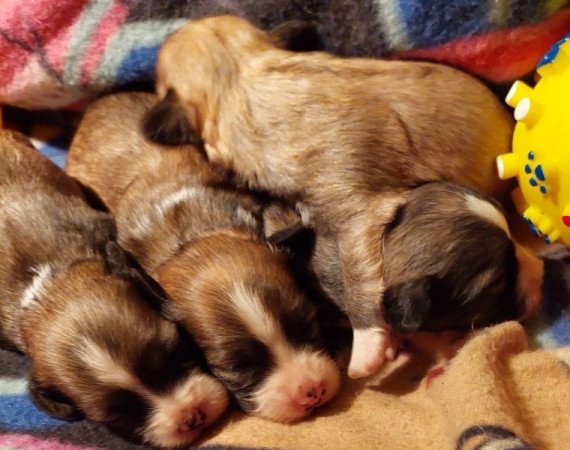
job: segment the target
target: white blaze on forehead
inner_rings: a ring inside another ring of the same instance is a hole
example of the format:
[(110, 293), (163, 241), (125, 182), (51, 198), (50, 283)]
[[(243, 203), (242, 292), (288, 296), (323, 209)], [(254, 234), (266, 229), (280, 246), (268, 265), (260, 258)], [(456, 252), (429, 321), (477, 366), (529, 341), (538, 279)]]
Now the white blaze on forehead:
[(48, 264), (44, 264), (35, 269), (33, 269), (34, 275), (31, 282), (25, 290), (22, 295), (20, 303), (22, 308), (27, 308), (36, 303), (38, 297), (39, 297), (43, 294), (47, 282), (52, 274), (52, 267)]
[(240, 283), (236, 285), (230, 294), (233, 301), (233, 306), (238, 316), (253, 336), (264, 344), (275, 359), (276, 367), (268, 376), (252, 397), (257, 406), (254, 413), (268, 419), (283, 422), (289, 422), (300, 419), (310, 413), (310, 409), (306, 409), (295, 406), (295, 402), (305, 400), (307, 391), (325, 388), (325, 392), (320, 401), (319, 406), (329, 401), (337, 393), (339, 386), (339, 371), (333, 360), (322, 352), (316, 351), (308, 348), (300, 349), (289, 345), (276, 318), (267, 311), (261, 298), (251, 289)]
[(284, 337), (280, 326), (276, 321), (275, 317), (268, 312), (258, 294), (242, 283), (236, 283), (233, 290), (230, 295), (233, 302), (232, 304), (238, 316), (251, 333), (260, 341), (265, 344), (272, 353), (278, 358), (291, 351)]
[(129, 389), (151, 400), (155, 401), (157, 405), (164, 405), (179, 401), (186, 401), (196, 399), (204, 400), (205, 394), (212, 392), (217, 394), (222, 385), (212, 377), (197, 370), (189, 374), (166, 395), (158, 395), (149, 389), (126, 367), (114, 359), (110, 353), (92, 340), (85, 338), (82, 344), (78, 349), (78, 355), (91, 370), (96, 378), (103, 383), (118, 387)]
[(480, 294), (486, 286), (488, 286), (491, 281), (497, 276), (497, 271), (495, 268), (491, 268), (478, 274), (473, 280), (470, 287), (472, 297), (474, 297)]
[[(217, 419), (226, 410), (228, 403), (228, 395), (226, 390), (220, 382), (212, 377), (198, 370), (191, 372), (185, 377), (170, 391), (159, 394), (147, 388), (130, 370), (114, 359), (109, 352), (87, 337), (82, 343), (78, 351), (79, 356), (90, 369), (97, 380), (107, 385), (130, 390), (147, 399), (152, 404), (150, 417), (147, 423), (141, 425), (141, 431), (145, 442), (164, 447), (177, 447), (191, 442), (200, 432), (202, 427), (207, 426)], [(203, 425), (195, 430), (182, 433), (178, 430), (197, 409), (204, 414), (205, 419)]]
[(500, 228), (510, 237), (510, 233), (505, 216), (490, 202), (477, 197), (471, 194), (466, 194), (466, 205), (469, 210), (482, 218), (496, 225)]
[(114, 360), (107, 350), (103, 348), (92, 340), (85, 338), (82, 343), (77, 349), (78, 354), (81, 360), (91, 369), (92, 373), (100, 382), (114, 386), (133, 390), (143, 395), (147, 394), (147, 391), (133, 374), (118, 362)]

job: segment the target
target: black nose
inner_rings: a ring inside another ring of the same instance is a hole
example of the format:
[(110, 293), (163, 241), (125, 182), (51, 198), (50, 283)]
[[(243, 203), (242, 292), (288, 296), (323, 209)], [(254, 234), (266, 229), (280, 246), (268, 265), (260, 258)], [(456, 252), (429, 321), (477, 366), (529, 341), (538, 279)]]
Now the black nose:
[(195, 430), (203, 426), (206, 420), (207, 416), (201, 409), (195, 408), (188, 418), (186, 420), (184, 424), (186, 428), (190, 431), (191, 430)]

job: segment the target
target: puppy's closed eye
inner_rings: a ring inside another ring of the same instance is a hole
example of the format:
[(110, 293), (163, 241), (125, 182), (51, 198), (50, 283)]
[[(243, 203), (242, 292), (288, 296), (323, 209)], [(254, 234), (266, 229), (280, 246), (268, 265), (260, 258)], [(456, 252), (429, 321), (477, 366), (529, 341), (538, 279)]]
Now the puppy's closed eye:
[(177, 95), (173, 90), (169, 90), (164, 99), (159, 102), (148, 111), (145, 115), (142, 124), (142, 131), (146, 138), (153, 142), (168, 146), (187, 145), (193, 145), (199, 147), (203, 144), (201, 139), (191, 125)]
[(404, 335), (410, 334), (418, 330), (425, 320), (431, 308), (430, 287), (430, 277), (424, 277), (419, 279), (407, 281), (391, 286), (386, 290), (383, 303), (388, 321), (398, 332)]
[(83, 419), (84, 415), (67, 397), (55, 389), (42, 387), (37, 381), (31, 373), (28, 383), (30, 397), (37, 408), (52, 417), (62, 420), (71, 421)]

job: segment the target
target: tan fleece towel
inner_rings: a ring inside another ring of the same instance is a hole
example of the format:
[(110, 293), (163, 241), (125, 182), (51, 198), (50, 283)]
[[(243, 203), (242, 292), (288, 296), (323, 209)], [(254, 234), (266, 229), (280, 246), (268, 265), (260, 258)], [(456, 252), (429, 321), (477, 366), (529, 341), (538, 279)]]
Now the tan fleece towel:
[(345, 380), (344, 388), (336, 400), (322, 409), (311, 419), (294, 425), (276, 424), (234, 412), (206, 436), (203, 444), (220, 444), (236, 446), (297, 449), (449, 449), (473, 450), (478, 449), (570, 449), (570, 347), (549, 351), (528, 349), (526, 335), (521, 325), (515, 322), (509, 322), (474, 333), (451, 360), (447, 359), (462, 341), (452, 334), (435, 335), (419, 334), (414, 338), (409, 355), (403, 355), (374, 380), (362, 381)]

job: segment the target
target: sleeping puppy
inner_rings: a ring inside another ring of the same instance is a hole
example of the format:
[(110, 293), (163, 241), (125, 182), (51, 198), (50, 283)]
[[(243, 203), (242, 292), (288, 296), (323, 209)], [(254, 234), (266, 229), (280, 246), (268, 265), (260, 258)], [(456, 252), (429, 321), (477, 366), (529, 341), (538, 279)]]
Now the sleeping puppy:
[(100, 195), (117, 219), (120, 243), (133, 253), (147, 271), (155, 276), (172, 299), (165, 307), (170, 317), (182, 323), (204, 350), (209, 367), (228, 388), (245, 411), (276, 421), (289, 422), (301, 419), (333, 397), (339, 388), (339, 370), (324, 350), (314, 305), (303, 296), (288, 271), (285, 255), (272, 249), (261, 237), (261, 225), (255, 203), (250, 197), (210, 185), (218, 182), (197, 150), (185, 147), (164, 149), (145, 141), (139, 127), (143, 117), (157, 99), (150, 94), (123, 94), (102, 98), (88, 109), (70, 149), (67, 171), (85, 185)]
[[(386, 287), (383, 304), (384, 314), (389, 325), (400, 335), (406, 336), (417, 331), (469, 330), (504, 321), (524, 318), (537, 308), (538, 304), (528, 304), (516, 292), (525, 290), (526, 286), (516, 286), (526, 281), (517, 276), (520, 269), (516, 255), (516, 248), (512, 240), (501, 208), (496, 202), (472, 189), (457, 184), (445, 182), (432, 182), (413, 189), (384, 234), (382, 248), (385, 259), (383, 282)], [(346, 310), (338, 250), (333, 239), (309, 232), (297, 214), (290, 208), (275, 203), (264, 210), (264, 218), (269, 239), (274, 245), (291, 247), (300, 263), (306, 262), (310, 272), (326, 295)]]
[(227, 392), (219, 382), (202, 370), (200, 362), (203, 358), (194, 343), (160, 315), (156, 305), (163, 294), (158, 285), (133, 263), (114, 240), (115, 226), (110, 216), (87, 207), (77, 184), (31, 146), (22, 135), (0, 130), (0, 226), (3, 238), (0, 242), (0, 253), (3, 263), (0, 269), (0, 335), (15, 348), (31, 357), (30, 391), (36, 405), (52, 416), (62, 419), (86, 418), (106, 425), (124, 437), (158, 447), (177, 447), (191, 443), (204, 427), (216, 420), (226, 408), (228, 400)]
[[(162, 101), (146, 116), (144, 128), (150, 138), (172, 144), (181, 142), (180, 137), (203, 146), (210, 163), (236, 173), (244, 183), (303, 204), (319, 234), (330, 236), (338, 248), (344, 304), (354, 329), (353, 351), (349, 367), (349, 376), (356, 377), (373, 374), (383, 362), (389, 343), (382, 316), (382, 304), (386, 286), (383, 280), (384, 264), (382, 245), (385, 230), (414, 187), (428, 181), (449, 180), (472, 186), (486, 194), (505, 199), (510, 187), (499, 180), (494, 168), (495, 157), (511, 145), (512, 120), (490, 91), (475, 79), (448, 67), (426, 63), (340, 58), (322, 53), (294, 53), (275, 47), (271, 36), (238, 17), (219, 16), (190, 22), (167, 39), (159, 54), (156, 89)], [(541, 279), (529, 279), (527, 285), (531, 289), (518, 292), (521, 297), (539, 296)], [(520, 275), (540, 271), (521, 265)], [(527, 256), (532, 266), (540, 266), (540, 260)]]

